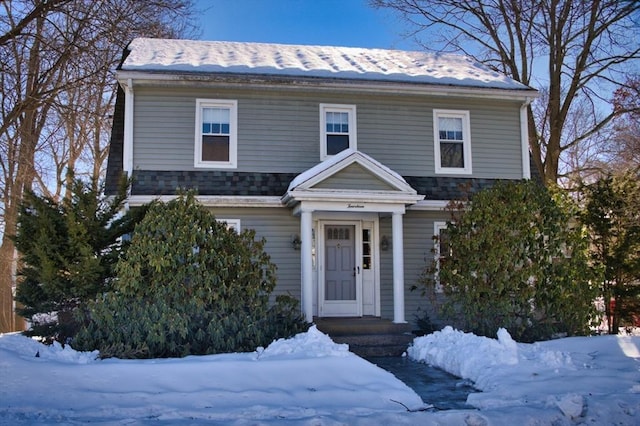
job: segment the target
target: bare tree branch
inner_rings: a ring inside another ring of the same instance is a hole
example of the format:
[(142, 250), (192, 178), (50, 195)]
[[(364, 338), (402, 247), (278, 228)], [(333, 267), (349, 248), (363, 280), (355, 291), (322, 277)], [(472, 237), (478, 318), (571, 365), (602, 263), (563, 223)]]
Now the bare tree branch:
[[(33, 22), (40, 17), (46, 15), (52, 11), (58, 9), (68, 3), (73, 0), (49, 0), (36, 3), (33, 9), (17, 23), (13, 22), (11, 24), (6, 30), (3, 27), (4, 34), (0, 35), (0, 46), (6, 43), (10, 40), (21, 35), (24, 30)], [(5, 4), (5, 8), (11, 7), (9, 4)]]
[(560, 170), (561, 157), (568, 149), (586, 141), (605, 129), (621, 111), (593, 115), (590, 122), (583, 121), (583, 129), (572, 127), (571, 131), (580, 133), (570, 136), (565, 125), (576, 109), (575, 102), (586, 97), (601, 109), (607, 109), (607, 96), (622, 84), (621, 76), (632, 62), (640, 58), (640, 49), (636, 38), (640, 16), (640, 2), (632, 0), (491, 0), (369, 0), (373, 6), (394, 9), (414, 28), (416, 37), (423, 36), (430, 41), (421, 45), (433, 48), (436, 43), (439, 47), (464, 53), (494, 69), (505, 73), (521, 83), (543, 90), (545, 95), (535, 103), (545, 102), (544, 107), (531, 107), (529, 117), (530, 148), (534, 162), (548, 184), (555, 184), (565, 171)]
[(154, 36), (163, 37), (188, 36), (194, 20), (193, 0), (102, 0), (98, 2), (87, 0), (13, 0), (2, 2), (3, 12), (0, 16), (0, 68), (1, 74), (0, 165), (2, 184), (0, 188), (3, 232), (0, 248), (0, 332), (11, 331), (16, 328), (12, 312), (12, 267), (15, 261), (15, 252), (11, 236), (15, 231), (17, 212), (24, 190), (36, 184), (38, 191), (61, 196), (66, 172), (75, 173), (84, 155), (101, 163), (83, 165), (97, 182), (105, 160), (107, 148), (105, 126), (109, 126), (115, 83), (113, 70), (121, 58), (122, 52), (131, 39), (138, 36)]

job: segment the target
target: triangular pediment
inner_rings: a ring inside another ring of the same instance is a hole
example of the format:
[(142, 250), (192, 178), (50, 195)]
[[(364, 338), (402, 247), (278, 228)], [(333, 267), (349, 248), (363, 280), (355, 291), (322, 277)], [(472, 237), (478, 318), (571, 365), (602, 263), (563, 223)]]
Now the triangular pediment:
[(381, 191), (393, 191), (398, 189), (357, 162), (354, 162), (330, 176), (314, 185), (310, 188), (323, 189), (358, 190)]
[(353, 198), (371, 199), (408, 204), (412, 204), (423, 197), (405, 181), (401, 175), (369, 156), (359, 151), (351, 150), (345, 150), (298, 175), (290, 184), (288, 190), (282, 200), (288, 203), (295, 202), (296, 200), (312, 198), (318, 200), (330, 199), (341, 196), (349, 196)]

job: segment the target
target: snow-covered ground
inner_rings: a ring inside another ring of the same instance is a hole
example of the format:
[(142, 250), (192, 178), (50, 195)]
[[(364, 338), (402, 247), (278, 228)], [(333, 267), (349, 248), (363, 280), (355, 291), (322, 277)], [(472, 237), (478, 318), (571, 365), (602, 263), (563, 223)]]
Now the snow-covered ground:
[(347, 346), (335, 343), (313, 326), (309, 331), (290, 339), (277, 341), (252, 353), (186, 357), (182, 359), (128, 360), (96, 360), (97, 353), (77, 352), (69, 347), (45, 346), (18, 334), (0, 335), (0, 424), (15, 425), (37, 424), (182, 425), (214, 424), (247, 425), (495, 425), (640, 425), (640, 336), (610, 336), (569, 338), (533, 344), (516, 344), (505, 330), (499, 330), (497, 340), (460, 332), (450, 328), (416, 339), (408, 351), (408, 355), (475, 382), (482, 392), (471, 394), (467, 402), (476, 409), (441, 411), (419, 411), (429, 407), (415, 393), (392, 375), (349, 352)]

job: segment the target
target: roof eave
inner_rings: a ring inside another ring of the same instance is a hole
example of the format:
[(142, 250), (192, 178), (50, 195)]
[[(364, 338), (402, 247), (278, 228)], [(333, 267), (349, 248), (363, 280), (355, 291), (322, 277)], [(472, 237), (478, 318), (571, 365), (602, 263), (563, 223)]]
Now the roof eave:
[(288, 192), (280, 198), (282, 203), (290, 207), (302, 201), (344, 202), (346, 201), (353, 202), (375, 202), (385, 204), (399, 204), (412, 205), (424, 199), (424, 195), (392, 191), (369, 191), (347, 190), (293, 190)]
[(117, 70), (116, 77), (121, 84), (126, 86), (130, 80), (135, 85), (174, 86), (208, 86), (239, 87), (246, 88), (248, 83), (253, 88), (287, 90), (305, 90), (312, 89), (320, 91), (347, 91), (361, 93), (420, 95), (432, 95), (458, 97), (470, 97), (515, 100), (528, 100), (538, 97), (538, 91), (532, 88), (512, 89), (472, 86), (444, 85), (421, 82), (401, 82), (382, 80), (335, 78), (256, 74), (177, 72), (129, 70)]
[[(227, 196), (205, 195), (196, 195), (197, 201), (206, 207), (241, 207), (278, 208), (285, 207), (279, 196)], [(131, 195), (128, 199), (128, 205), (131, 207), (138, 207), (154, 201), (168, 202), (177, 198), (179, 195)]]

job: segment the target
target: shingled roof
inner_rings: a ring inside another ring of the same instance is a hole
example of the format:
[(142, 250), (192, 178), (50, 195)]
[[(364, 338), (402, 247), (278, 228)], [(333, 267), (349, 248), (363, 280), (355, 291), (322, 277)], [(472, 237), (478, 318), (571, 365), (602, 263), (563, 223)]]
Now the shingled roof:
[[(502, 74), (495, 72), (465, 56), (439, 53), (342, 47), (230, 42), (138, 38), (130, 43), (118, 68), (120, 72), (185, 75), (204, 74), (313, 78), (364, 82), (411, 83), (469, 88), (516, 91), (518, 98), (536, 95), (534, 90)], [(197, 187), (202, 195), (282, 195), (294, 175), (287, 173), (274, 174), (200, 171), (178, 172), (136, 170), (134, 174), (132, 195), (150, 195), (173, 194), (177, 187)], [(124, 93), (119, 86), (114, 115), (106, 182), (106, 193), (116, 193), (118, 180), (123, 171)], [(460, 182), (469, 180), (445, 177), (426, 178), (404, 176), (408, 183), (431, 200), (456, 198)], [(491, 179), (470, 179), (473, 190), (492, 185)]]
[(213, 73), (272, 76), (307, 77), (413, 83), (528, 91), (532, 89), (463, 55), (424, 52), (344, 47), (213, 41), (137, 38), (130, 43), (128, 56), (119, 68), (124, 71), (137, 71), (175, 73)]

